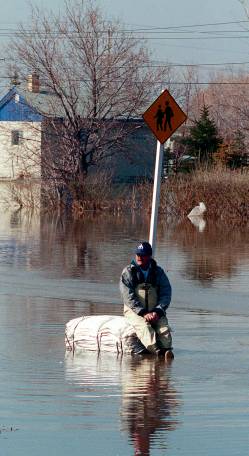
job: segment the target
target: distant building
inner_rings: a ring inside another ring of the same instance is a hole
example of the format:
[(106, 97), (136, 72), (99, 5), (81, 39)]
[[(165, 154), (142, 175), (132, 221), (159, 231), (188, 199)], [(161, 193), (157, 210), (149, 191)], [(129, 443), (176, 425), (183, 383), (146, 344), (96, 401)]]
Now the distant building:
[(134, 129), (132, 133), (127, 136), (122, 146), (115, 153), (115, 154), (101, 163), (101, 167), (109, 171), (112, 176), (112, 181), (119, 183), (134, 183), (143, 181), (144, 179), (149, 180), (153, 179), (154, 173), (156, 150), (156, 139), (142, 119), (134, 119), (129, 121), (129, 124), (133, 122)]
[[(53, 144), (55, 150), (60, 154), (60, 136), (51, 134), (51, 124), (46, 120), (50, 117), (59, 121), (64, 117), (60, 112), (57, 96), (41, 89), (38, 74), (28, 76), (26, 86), (16, 84), (4, 94), (0, 100), (0, 180), (14, 180), (20, 178), (42, 178), (42, 165), (48, 146)], [(155, 158), (156, 140), (141, 118), (128, 121), (127, 125), (134, 124), (134, 130), (127, 138), (124, 144), (115, 151), (116, 153), (101, 162), (100, 168), (109, 170), (114, 182), (135, 182), (140, 180), (153, 178)]]
[(51, 106), (55, 96), (48, 93), (40, 91), (39, 77), (36, 75), (30, 75), (27, 80), (27, 85), (24, 87), (15, 85), (4, 94), (0, 100), (0, 179), (15, 179), (28, 177), (37, 178), (41, 178), (41, 144), (43, 115), (52, 112)]

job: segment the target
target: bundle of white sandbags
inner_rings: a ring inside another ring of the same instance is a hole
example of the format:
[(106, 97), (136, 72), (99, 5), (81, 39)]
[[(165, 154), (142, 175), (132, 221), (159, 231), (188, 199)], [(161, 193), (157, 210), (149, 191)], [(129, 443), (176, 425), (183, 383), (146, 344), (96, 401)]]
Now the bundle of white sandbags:
[(106, 351), (120, 353), (141, 353), (144, 351), (144, 347), (139, 340), (132, 325), (122, 316), (102, 315), (98, 316), (84, 316), (70, 320), (66, 325), (65, 332), (65, 342), (67, 350), (74, 350), (78, 349), (98, 351)]

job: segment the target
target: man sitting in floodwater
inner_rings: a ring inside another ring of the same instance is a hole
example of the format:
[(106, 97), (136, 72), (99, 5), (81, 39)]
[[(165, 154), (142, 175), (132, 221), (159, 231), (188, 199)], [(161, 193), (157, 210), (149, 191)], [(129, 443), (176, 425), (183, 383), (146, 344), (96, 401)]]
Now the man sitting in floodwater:
[(171, 302), (171, 287), (168, 279), (163, 269), (157, 265), (156, 261), (152, 257), (152, 250), (151, 245), (147, 242), (142, 242), (137, 246), (135, 259), (123, 270), (120, 281), (120, 289), (124, 304), (124, 315), (130, 322), (135, 329), (137, 335), (147, 352), (160, 356), (164, 356), (167, 361), (173, 360), (174, 356), (172, 350), (172, 339), (166, 315), (166, 310)]

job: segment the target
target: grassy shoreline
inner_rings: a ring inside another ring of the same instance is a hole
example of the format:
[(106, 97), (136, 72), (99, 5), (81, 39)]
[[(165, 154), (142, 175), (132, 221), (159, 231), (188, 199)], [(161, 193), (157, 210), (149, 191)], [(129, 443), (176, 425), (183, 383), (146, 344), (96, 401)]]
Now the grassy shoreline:
[(191, 209), (201, 201), (205, 203), (207, 209), (205, 216), (215, 220), (229, 220), (235, 222), (247, 223), (249, 220), (249, 171), (233, 171), (226, 169), (217, 167), (210, 170), (200, 169), (194, 172), (189, 176), (175, 177), (162, 186), (161, 199), (161, 210), (166, 207), (171, 197), (173, 199), (172, 204), (178, 217), (183, 217), (187, 215)]
[[(104, 173), (87, 177), (80, 189), (80, 198), (74, 198), (70, 191), (65, 191), (62, 198), (59, 198), (59, 192), (54, 191), (50, 184), (27, 182), (4, 184), (7, 189), (1, 193), (7, 207), (13, 205), (18, 209), (24, 208), (32, 210), (39, 207), (43, 213), (65, 212), (71, 213), (74, 219), (84, 217), (87, 213), (116, 215), (134, 211), (142, 212), (149, 216), (151, 212), (151, 208), (153, 188), (153, 183), (146, 181), (135, 185), (127, 184), (117, 185), (111, 183), (111, 178)], [(199, 169), (189, 174), (179, 174), (170, 176), (161, 182), (160, 205), (159, 211), (167, 221), (184, 219), (191, 210), (195, 206), (201, 201), (205, 203), (207, 210), (203, 217), (213, 221), (219, 220), (228, 222), (232, 225), (249, 225), (249, 170), (231, 170), (219, 167), (209, 169)]]
[[(232, 223), (236, 223), (245, 224), (249, 222), (249, 171), (233, 171), (223, 168), (218, 167), (210, 169), (199, 169), (190, 174), (180, 174), (171, 176), (162, 182), (161, 186), (160, 207), (159, 211), (167, 217), (180, 219), (186, 217), (190, 210), (201, 201), (205, 203), (207, 210), (204, 216), (214, 220), (228, 220)], [(103, 185), (99, 184), (101, 188), (101, 192), (96, 191), (93, 187), (84, 200), (73, 202), (73, 212), (74, 216), (83, 216), (85, 212), (90, 210), (95, 211), (121, 212), (129, 210), (140, 210), (144, 212), (150, 213), (153, 188), (153, 183), (146, 182), (132, 186), (127, 186), (123, 189), (115, 193), (114, 188), (110, 186), (110, 183)]]

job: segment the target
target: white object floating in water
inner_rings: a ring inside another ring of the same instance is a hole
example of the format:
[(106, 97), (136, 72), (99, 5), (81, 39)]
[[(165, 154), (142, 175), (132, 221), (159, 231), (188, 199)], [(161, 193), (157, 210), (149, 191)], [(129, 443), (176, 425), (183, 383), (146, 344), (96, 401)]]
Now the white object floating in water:
[(197, 228), (198, 228), (199, 232), (203, 232), (206, 226), (206, 221), (201, 217), (203, 216), (188, 216), (189, 219), (193, 225)]
[(71, 320), (66, 324), (65, 333), (65, 342), (67, 350), (75, 351), (79, 349), (83, 350), (100, 351), (106, 351), (118, 353), (140, 353), (144, 351), (144, 347), (139, 340), (132, 325), (128, 321), (124, 316), (104, 315), (98, 316), (84, 316)]
[(202, 202), (200, 202), (199, 205), (194, 207), (188, 215), (189, 219), (191, 217), (200, 216), (206, 211), (206, 207), (204, 203)]

